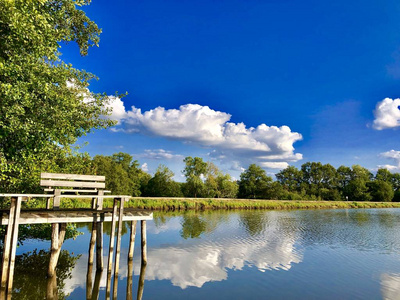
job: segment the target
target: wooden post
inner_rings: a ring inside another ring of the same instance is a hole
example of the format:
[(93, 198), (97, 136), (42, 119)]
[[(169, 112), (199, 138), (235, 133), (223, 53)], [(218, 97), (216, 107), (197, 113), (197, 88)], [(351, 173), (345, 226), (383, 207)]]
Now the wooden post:
[(99, 221), (98, 223), (97, 221), (97, 225), (96, 236), (97, 234), (96, 241), (96, 267), (97, 271), (99, 271), (103, 270), (104, 266), (103, 257), (103, 221)]
[(119, 268), (121, 244), (121, 238), (123, 222), (123, 217), (124, 203), (126, 198), (121, 198), (120, 203), (119, 209), (118, 224), (117, 238), (116, 249), (115, 261), (114, 270), (114, 276), (113, 295), (113, 299), (117, 299), (117, 294), (118, 278)]
[(117, 208), (118, 202), (120, 198), (115, 198), (114, 200), (112, 218), (111, 235), (110, 233), (109, 252), (108, 261), (107, 272), (107, 276), (106, 295), (106, 299), (109, 299), (110, 296), (111, 282), (112, 265), (114, 250), (115, 231), (116, 223), (116, 218)]
[(52, 233), (51, 248), (51, 252), (49, 265), (48, 272), (48, 276), (51, 277), (55, 275), (55, 270), (61, 250), (62, 245), (65, 237), (66, 225), (66, 223), (56, 223), (52, 224)]
[(55, 189), (54, 191), (53, 206), (53, 210), (59, 210), (60, 208), (60, 201), (61, 197), (60, 199), (61, 191), (59, 189)]
[(133, 260), (134, 252), (134, 247), (136, 232), (137, 221), (131, 221), (130, 239), (128, 255), (128, 261)]
[(5, 299), (6, 297), (7, 281), (8, 281), (9, 269), (10, 255), (12, 235), (14, 221), (16, 206), (17, 202), (15, 197), (14, 196), (11, 200), (9, 215), (9, 218), (5, 236), (3, 253), (2, 264), (1, 282), (0, 297), (1, 299)]
[(22, 197), (12, 197), (10, 207), (8, 224), (5, 237), (4, 244), (2, 264), (0, 296), (1, 299), (6, 299), (8, 292), (8, 298), (11, 298), (13, 279), (15, 261), (15, 257), (18, 237), (18, 223), (20, 212), (21, 207)]
[(143, 264), (142, 262), (141, 267), (139, 279), (138, 288), (137, 300), (142, 300), (144, 287), (145, 276), (146, 266), (148, 264)]
[(13, 226), (13, 230), (11, 243), (11, 247), (10, 251), (11, 251), (10, 263), (8, 279), (7, 294), (8, 298), (11, 299), (12, 292), (13, 280), (15, 261), (16, 251), (18, 238), (19, 222), (20, 213), (21, 207), (22, 197), (19, 197), (15, 200), (17, 201), (15, 211), (14, 221)]
[(92, 228), (91, 235), (89, 250), (88, 261), (87, 278), (86, 287), (86, 298), (87, 300), (91, 300), (92, 298), (92, 284), (93, 286), (92, 278), (92, 274), (94, 258), (94, 251), (96, 240), (96, 234), (97, 224), (95, 220), (92, 224)]
[(97, 210), (102, 210), (103, 208), (103, 198), (99, 196), (103, 196), (104, 195), (104, 191), (103, 190), (99, 190), (98, 193), (97, 204), (96, 206)]
[(142, 264), (146, 265), (147, 263), (147, 245), (146, 228), (146, 222), (145, 220), (141, 220), (141, 242), (142, 260)]
[(95, 220), (92, 224), (91, 238), (90, 241), (89, 252), (88, 265), (93, 265), (94, 259), (94, 250), (96, 242), (96, 235), (97, 223)]

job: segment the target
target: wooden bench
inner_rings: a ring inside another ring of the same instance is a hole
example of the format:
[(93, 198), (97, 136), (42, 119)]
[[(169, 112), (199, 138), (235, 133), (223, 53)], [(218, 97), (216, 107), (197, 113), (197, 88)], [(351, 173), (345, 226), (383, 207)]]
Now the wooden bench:
[[(41, 177), (40, 186), (45, 187), (44, 192), (51, 192), (53, 195), (53, 209), (57, 211), (60, 207), (60, 201), (62, 194), (79, 195), (96, 196), (92, 198), (92, 209), (101, 210), (103, 205), (103, 197), (104, 193), (108, 193), (111, 191), (105, 191), (105, 176), (89, 175), (72, 174), (50, 173), (41, 173)], [(46, 208), (50, 210), (50, 198), (48, 198)]]

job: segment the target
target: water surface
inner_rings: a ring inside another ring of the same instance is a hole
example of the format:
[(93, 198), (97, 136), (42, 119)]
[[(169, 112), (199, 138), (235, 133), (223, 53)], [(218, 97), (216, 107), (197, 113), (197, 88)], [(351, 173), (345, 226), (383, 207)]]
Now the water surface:
[[(144, 273), (143, 299), (364, 299), (400, 299), (400, 209), (350, 209), (343, 210), (265, 211), (241, 211), (237, 212), (217, 211), (198, 213), (157, 213), (153, 221), (147, 221), (148, 263)], [(64, 242), (57, 272), (58, 295), (60, 299), (85, 299), (87, 286), (87, 265), (90, 234), (90, 224), (81, 224), (79, 230), (84, 233), (76, 238)], [(49, 241), (28, 240), (18, 249), (14, 285), (14, 299), (46, 299), (46, 261), (48, 257)], [(129, 240), (129, 223), (124, 226), (118, 288), (118, 299), (126, 299), (128, 271), (127, 255)], [(139, 284), (140, 264), (140, 234), (138, 229), (133, 266), (132, 294), (136, 297)], [(105, 299), (106, 271), (101, 274), (99, 299)], [(107, 256), (109, 226), (105, 225), (105, 256)]]

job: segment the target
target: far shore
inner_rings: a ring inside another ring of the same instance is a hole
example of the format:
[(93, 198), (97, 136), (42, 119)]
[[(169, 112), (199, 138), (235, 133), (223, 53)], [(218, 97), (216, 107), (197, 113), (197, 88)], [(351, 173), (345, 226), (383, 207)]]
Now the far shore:
[[(182, 198), (160, 197), (132, 197), (124, 205), (125, 207), (158, 211), (182, 211), (191, 210), (195, 211), (212, 210), (277, 210), (312, 209), (336, 209), (379, 208), (400, 208), (400, 202), (358, 202), (352, 201), (296, 200), (273, 200), (251, 199), (204, 198)], [(61, 200), (61, 208), (91, 208), (91, 198), (84, 199), (82, 198), (77, 199), (70, 198)], [(28, 208), (45, 208), (45, 200), (36, 199), (32, 199), (22, 206)], [(104, 208), (112, 207), (112, 199), (104, 199)]]

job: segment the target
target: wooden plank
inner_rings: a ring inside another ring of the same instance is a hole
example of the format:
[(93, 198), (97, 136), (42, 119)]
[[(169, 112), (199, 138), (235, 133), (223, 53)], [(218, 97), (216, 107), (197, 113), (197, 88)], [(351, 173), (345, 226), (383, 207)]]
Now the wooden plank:
[(105, 183), (103, 182), (95, 182), (75, 181), (69, 181), (49, 180), (41, 180), (40, 183), (41, 186), (45, 186), (54, 187), (54, 186), (59, 187), (72, 187), (79, 188), (77, 187), (84, 188), (105, 188)]
[(61, 198), (60, 200), (61, 191), (57, 189), (54, 191), (53, 206), (53, 210), (59, 210), (60, 208), (60, 202)]
[[(97, 193), (98, 191), (98, 190), (94, 188), (95, 189), (84, 190), (86, 189), (60, 189), (61, 192), (73, 192), (90, 193)], [(54, 192), (55, 189), (51, 188), (47, 188), (43, 190), (46, 192)], [(105, 193), (111, 193), (111, 191), (109, 190), (102, 190), (104, 194)]]
[[(28, 212), (21, 212), (19, 224), (31, 224), (54, 223), (71, 223), (94, 222), (108, 222), (112, 221), (112, 216), (111, 212), (103, 212), (98, 214), (89, 211), (85, 212), (72, 212), (56, 211), (52, 211), (52, 213), (45, 212), (41, 213), (35, 212), (30, 213)], [(140, 211), (134, 212), (124, 211), (123, 221), (130, 221), (153, 220), (153, 212)], [(0, 221), (0, 225), (7, 225), (9, 220), (9, 215), (3, 214)]]
[(53, 179), (72, 180), (77, 180), (96, 181), (105, 181), (105, 176), (93, 175), (70, 174), (54, 173), (41, 173), (41, 178), (48, 179)]

